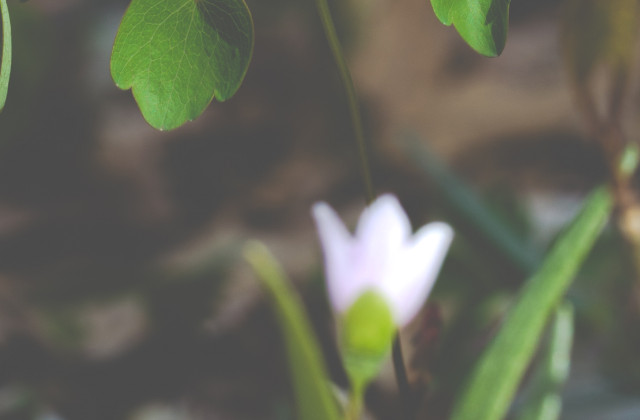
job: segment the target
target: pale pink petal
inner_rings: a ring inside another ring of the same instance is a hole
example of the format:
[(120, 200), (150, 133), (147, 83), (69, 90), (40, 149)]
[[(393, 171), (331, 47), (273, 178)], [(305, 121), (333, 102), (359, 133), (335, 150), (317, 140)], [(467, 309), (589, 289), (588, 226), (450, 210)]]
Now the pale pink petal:
[(390, 194), (386, 194), (381, 196), (365, 209), (359, 220), (355, 235), (360, 254), (358, 264), (361, 270), (369, 271), (367, 275), (372, 276), (374, 283), (387, 275), (393, 267), (392, 261), (396, 259), (395, 254), (399, 252), (408, 239), (411, 232), (411, 226), (408, 218), (396, 197)]
[(333, 308), (339, 312), (344, 312), (355, 300), (361, 291), (362, 287), (354, 273), (353, 257), (355, 242), (334, 210), (325, 203), (318, 203), (313, 206), (312, 211), (316, 224), (324, 254), (326, 283), (330, 302)]
[(409, 243), (405, 245), (404, 249), (395, 262), (396, 269), (394, 274), (385, 280), (383, 287), (385, 296), (389, 299), (398, 326), (406, 325), (417, 313), (430, 293), (445, 257), (453, 237), (453, 229), (448, 225), (441, 222), (433, 222), (421, 228)]

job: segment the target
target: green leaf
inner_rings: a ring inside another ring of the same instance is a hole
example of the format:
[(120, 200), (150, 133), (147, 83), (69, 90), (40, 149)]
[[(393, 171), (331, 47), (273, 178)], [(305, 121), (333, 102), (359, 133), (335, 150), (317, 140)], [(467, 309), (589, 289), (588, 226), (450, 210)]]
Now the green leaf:
[(453, 24), (463, 39), (475, 50), (481, 54), (493, 57), (498, 55), (503, 51), (506, 41), (508, 26), (508, 20), (510, 0), (431, 0), (431, 4), (436, 15), (441, 22), (447, 26)]
[(288, 285), (286, 278), (279, 265), (264, 245), (258, 242), (252, 241), (245, 248), (245, 257), (259, 277), (269, 294), (283, 332), (290, 365), (291, 373), (298, 406), (298, 420), (340, 420), (336, 402), (333, 398), (325, 366), (316, 340), (305, 312), (298, 298)]
[(602, 187), (595, 190), (588, 198), (582, 210), (576, 217), (568, 229), (559, 238), (546, 257), (540, 269), (526, 283), (519, 298), (507, 315), (498, 333), (477, 363), (466, 386), (456, 404), (451, 419), (456, 420), (499, 420), (504, 418), (506, 412), (535, 350), (545, 326), (552, 312), (558, 305), (597, 238), (611, 211), (613, 201), (610, 193), (606, 188)]
[(455, 2), (450, 0), (430, 0), (434, 11), (439, 20), (444, 24), (448, 26), (453, 23), (452, 14), (452, 8)]
[(0, 0), (0, 10), (2, 22), (2, 38), (3, 42), (2, 49), (2, 60), (0, 66), (0, 112), (4, 107), (8, 91), (12, 59), (12, 50), (11, 27), (8, 8), (6, 0)]
[(122, 21), (114, 44), (111, 60), (111, 72), (116, 85), (122, 89), (131, 89), (144, 117), (151, 126), (162, 130), (175, 128), (201, 114), (214, 97), (221, 101), (228, 99), (237, 91), (246, 73), (253, 50), (253, 25), (249, 11), (243, 0), (133, 0)]
[(574, 331), (574, 325), (573, 306), (568, 302), (564, 302), (557, 310), (550, 329), (550, 337), (540, 364), (536, 369), (532, 382), (528, 399), (524, 403), (523, 413), (519, 420), (558, 420), (560, 416), (562, 406), (561, 389), (568, 377)]

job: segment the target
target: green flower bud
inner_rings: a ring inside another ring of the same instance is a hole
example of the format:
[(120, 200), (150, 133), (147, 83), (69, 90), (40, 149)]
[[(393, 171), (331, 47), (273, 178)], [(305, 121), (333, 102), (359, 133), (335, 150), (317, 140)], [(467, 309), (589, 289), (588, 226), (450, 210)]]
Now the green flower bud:
[(370, 290), (363, 293), (345, 313), (342, 320), (341, 343), (346, 371), (354, 387), (362, 389), (379, 373), (382, 364), (389, 353), (396, 332), (396, 328), (390, 307), (383, 297), (377, 292)]

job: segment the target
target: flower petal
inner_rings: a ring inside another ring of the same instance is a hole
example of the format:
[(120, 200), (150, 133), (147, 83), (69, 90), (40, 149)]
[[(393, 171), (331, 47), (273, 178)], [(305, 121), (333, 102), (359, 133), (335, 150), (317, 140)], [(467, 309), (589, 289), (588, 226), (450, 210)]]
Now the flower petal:
[(411, 226), (408, 218), (396, 197), (390, 194), (386, 194), (381, 196), (365, 209), (360, 217), (356, 231), (356, 240), (358, 244), (358, 266), (368, 271), (367, 275), (372, 276), (372, 283), (377, 283), (389, 274), (397, 254), (408, 239), (411, 232)]
[(353, 277), (353, 265), (352, 258), (354, 241), (335, 211), (327, 203), (322, 202), (314, 205), (312, 211), (316, 224), (324, 254), (325, 262), (325, 275), (330, 303), (335, 310), (342, 313), (356, 300), (361, 288)]
[(393, 278), (387, 278), (383, 287), (385, 296), (390, 299), (393, 313), (399, 326), (404, 326), (418, 313), (430, 292), (443, 262), (453, 237), (453, 229), (448, 225), (441, 222), (435, 222), (426, 225), (419, 230), (405, 248), (395, 263), (396, 269)]

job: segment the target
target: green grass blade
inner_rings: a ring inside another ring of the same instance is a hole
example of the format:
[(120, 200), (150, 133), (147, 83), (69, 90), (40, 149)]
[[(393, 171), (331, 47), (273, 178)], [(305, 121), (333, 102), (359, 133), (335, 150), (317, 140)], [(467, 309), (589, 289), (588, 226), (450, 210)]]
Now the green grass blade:
[(333, 397), (325, 366), (316, 340), (307, 317), (298, 298), (288, 285), (283, 271), (264, 245), (258, 242), (250, 242), (245, 248), (245, 257), (259, 277), (267, 290), (272, 303), (276, 311), (278, 320), (282, 329), (289, 360), (292, 378), (297, 400), (298, 410), (297, 420), (336, 420), (340, 419), (336, 402)]
[(11, 28), (9, 12), (6, 0), (0, 0), (0, 10), (2, 22), (2, 38), (3, 42), (2, 49), (2, 60), (0, 66), (0, 111), (2, 111), (5, 105), (7, 96), (12, 62), (12, 49)]
[(521, 420), (559, 420), (562, 406), (561, 389), (568, 376), (574, 331), (574, 324), (573, 307), (570, 302), (565, 302), (557, 310), (550, 329), (549, 341), (540, 364), (537, 368), (530, 389), (529, 395), (523, 405)]
[(561, 300), (598, 236), (610, 213), (613, 205), (612, 196), (606, 188), (600, 187), (589, 196), (583, 208), (566, 231), (561, 235), (546, 257), (540, 269), (526, 283), (519, 298), (507, 315), (498, 333), (477, 363), (464, 390), (457, 401), (451, 419), (456, 420), (502, 420), (507, 411), (524, 373), (530, 362), (548, 319)]
[(497, 248), (526, 273), (532, 273), (538, 266), (542, 256), (532, 246), (528, 246), (516, 235), (486, 206), (478, 195), (472, 190), (450, 169), (416, 139), (409, 138), (406, 142), (407, 156), (414, 161), (418, 168), (424, 172), (437, 186), (444, 197), (464, 219), (469, 221), (475, 227)]

